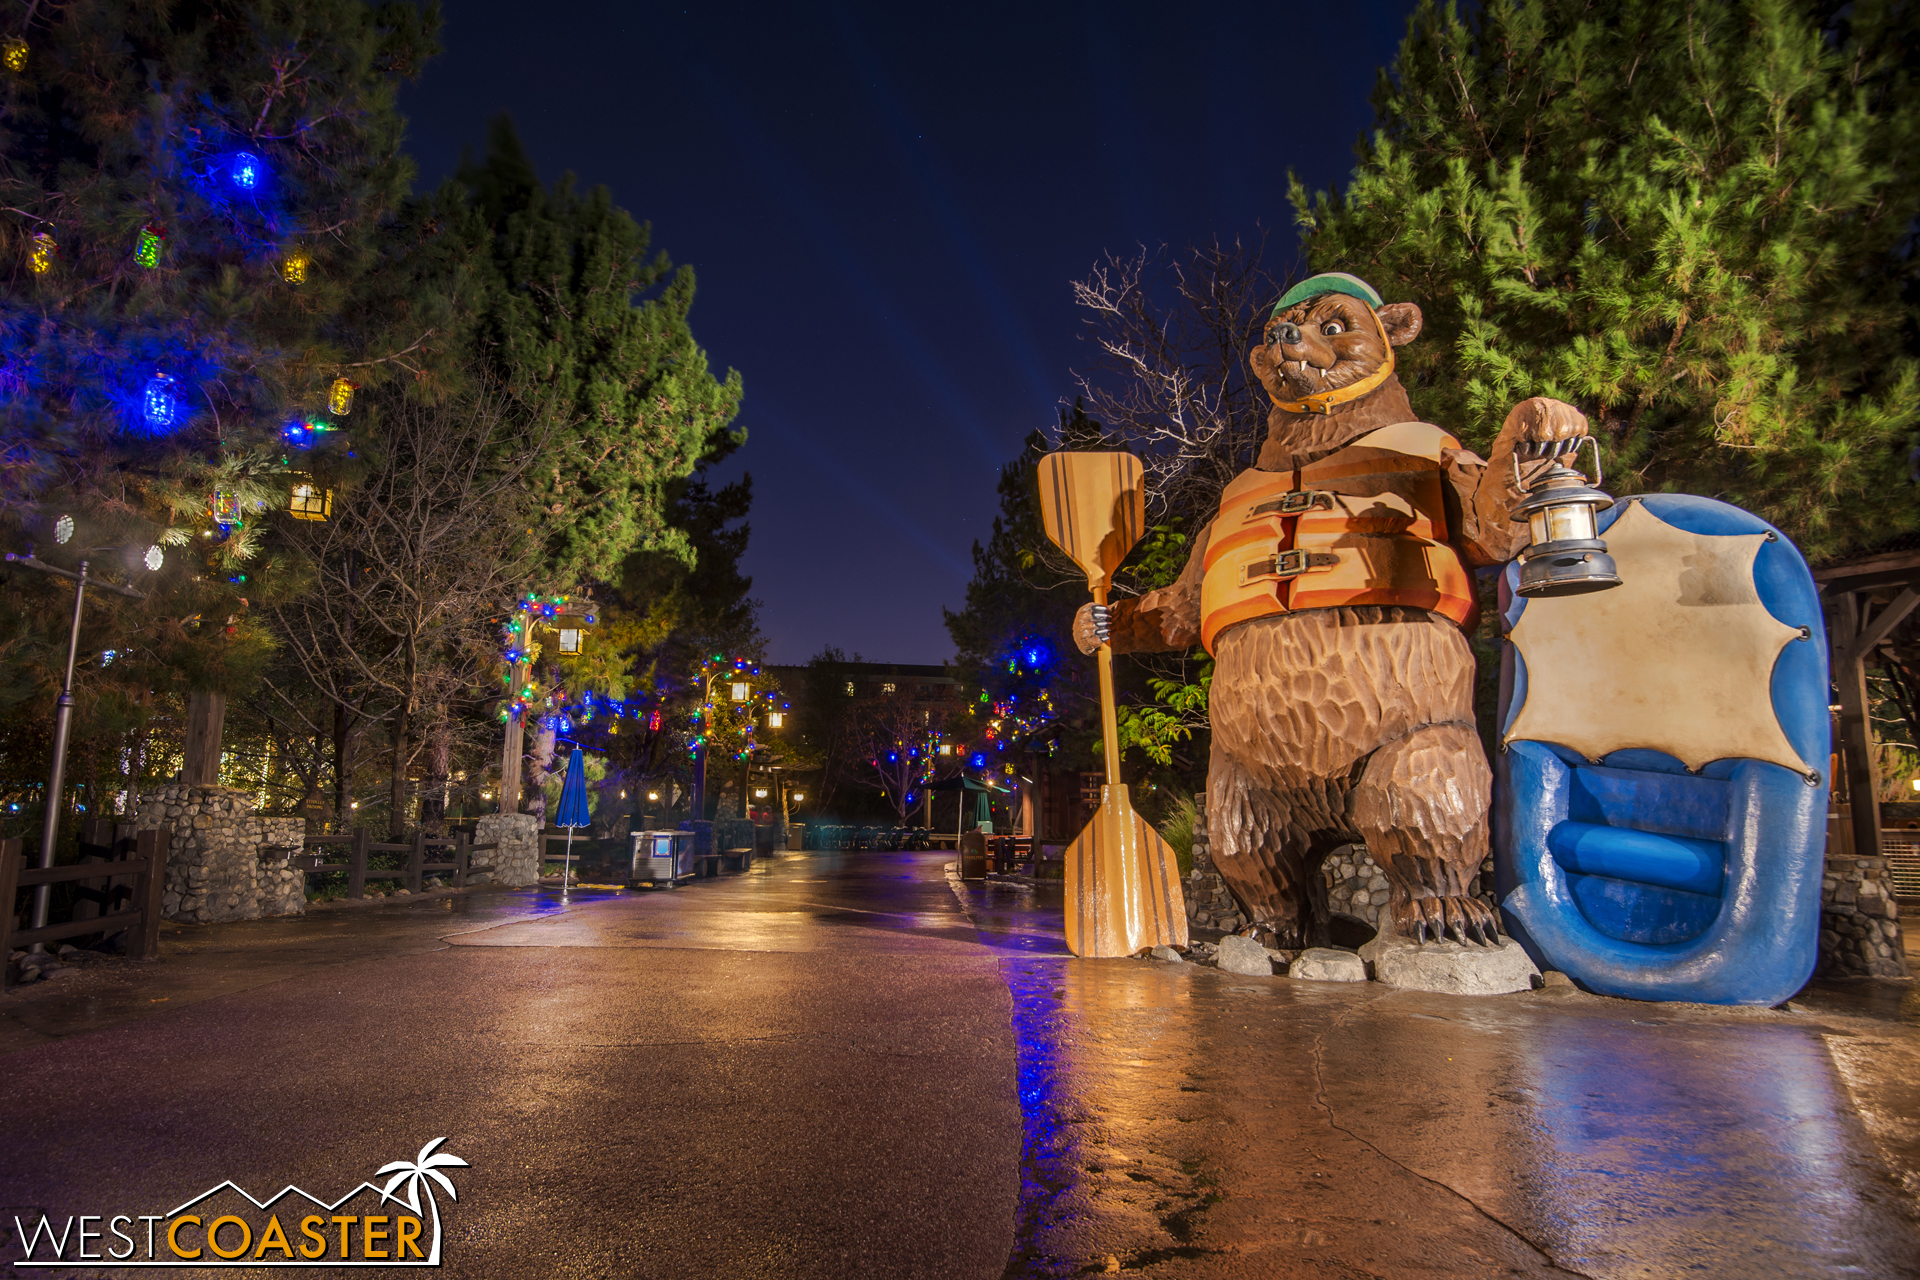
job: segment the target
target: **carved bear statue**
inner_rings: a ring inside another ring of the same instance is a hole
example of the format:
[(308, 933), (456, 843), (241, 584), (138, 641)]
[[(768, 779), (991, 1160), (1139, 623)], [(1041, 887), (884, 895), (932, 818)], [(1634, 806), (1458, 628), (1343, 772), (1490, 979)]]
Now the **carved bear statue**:
[(1470, 567), (1503, 563), (1525, 545), (1526, 527), (1510, 522), (1512, 461), (1564, 454), (1587, 431), (1584, 416), (1565, 403), (1536, 396), (1513, 408), (1484, 461), (1439, 427), (1417, 421), (1394, 369), (1394, 348), (1416, 340), (1423, 316), (1413, 303), (1385, 304), (1365, 281), (1328, 272), (1294, 286), (1277, 305), (1249, 362), (1273, 400), (1268, 435), (1254, 466), (1225, 488), (1217, 518), (1195, 538), (1185, 572), (1172, 586), (1103, 608), (1085, 606), (1076, 620), (1075, 641), (1088, 653), (1106, 636), (1117, 652), (1179, 650), (1200, 642), (1214, 657), (1207, 817), (1214, 863), (1255, 916), (1289, 947), (1325, 940), (1329, 912), (1320, 862), (1340, 844), (1363, 841), (1391, 881), (1391, 926), (1412, 939), (1493, 941), (1494, 914), (1467, 890), (1487, 851), (1491, 773), (1473, 722), (1474, 660), (1466, 634), (1476, 615)]

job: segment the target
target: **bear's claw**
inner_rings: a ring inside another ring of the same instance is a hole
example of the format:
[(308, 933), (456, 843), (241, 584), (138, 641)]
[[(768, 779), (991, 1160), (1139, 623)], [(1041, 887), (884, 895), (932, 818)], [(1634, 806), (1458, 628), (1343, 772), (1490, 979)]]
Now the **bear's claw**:
[(1463, 896), (1435, 896), (1415, 899), (1410, 903), (1403, 932), (1419, 943), (1443, 941), (1449, 931), (1460, 942), (1492, 947), (1499, 945), (1497, 923), (1491, 910), (1479, 899)]

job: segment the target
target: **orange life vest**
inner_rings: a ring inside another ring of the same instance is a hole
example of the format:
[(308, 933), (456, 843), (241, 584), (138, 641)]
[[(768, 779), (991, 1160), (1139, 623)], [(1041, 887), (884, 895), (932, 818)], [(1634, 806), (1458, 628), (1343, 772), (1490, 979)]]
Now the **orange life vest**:
[(1297, 471), (1245, 471), (1226, 488), (1206, 546), (1201, 602), (1201, 640), (1210, 654), (1221, 631), (1243, 621), (1287, 611), (1357, 605), (1399, 605), (1434, 610), (1464, 627), (1476, 608), (1471, 576), (1448, 540), (1441, 450), (1461, 448), (1456, 439), (1435, 425), (1414, 422), (1384, 427)]

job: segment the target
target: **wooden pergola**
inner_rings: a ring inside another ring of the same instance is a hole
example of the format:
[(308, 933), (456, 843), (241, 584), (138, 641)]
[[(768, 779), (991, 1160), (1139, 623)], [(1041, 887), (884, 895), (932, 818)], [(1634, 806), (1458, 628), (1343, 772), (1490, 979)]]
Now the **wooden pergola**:
[(1883, 857), (1876, 771), (1869, 716), (1867, 669), (1870, 659), (1920, 603), (1920, 546), (1907, 545), (1915, 539), (1903, 538), (1897, 548), (1876, 550), (1822, 566), (1812, 572), (1821, 589), (1827, 622), (1832, 674), (1839, 701), (1839, 748), (1845, 772), (1854, 852), (1861, 856)]

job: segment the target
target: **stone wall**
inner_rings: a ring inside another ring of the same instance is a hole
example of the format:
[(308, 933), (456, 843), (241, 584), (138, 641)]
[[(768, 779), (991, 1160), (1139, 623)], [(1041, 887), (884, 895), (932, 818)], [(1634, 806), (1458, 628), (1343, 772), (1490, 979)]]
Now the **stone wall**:
[(480, 817), (476, 822), (474, 844), (498, 843), (497, 849), (477, 851), (473, 854), (468, 876), (468, 885), (493, 883), (509, 887), (519, 887), (537, 883), (540, 869), (540, 821), (534, 814), (494, 814)]
[(305, 874), (288, 866), (288, 854), (300, 847), (306, 825), (302, 818), (256, 816), (245, 793), (221, 787), (169, 783), (141, 798), (134, 821), (140, 830), (171, 826), (162, 915), (169, 920), (196, 923), (251, 919), (305, 913)]
[(1203, 798), (1196, 796), (1193, 833), (1192, 864), (1184, 889), (1185, 905), (1190, 925), (1232, 932), (1244, 927), (1249, 921), (1223, 879), (1212, 865)]
[[(1377, 929), (1389, 903), (1389, 882), (1364, 845), (1356, 843), (1338, 847), (1323, 861), (1321, 871), (1328, 890), (1330, 912), (1354, 917)], [(1191, 924), (1231, 930), (1244, 927), (1249, 918), (1212, 865), (1209, 857), (1203, 806), (1196, 805), (1194, 865), (1186, 886), (1188, 918)], [(1469, 891), (1493, 904), (1493, 862), (1488, 857)]]
[(1822, 909), (1816, 977), (1909, 977), (1897, 907), (1884, 858), (1847, 856), (1828, 856), (1822, 886)]

